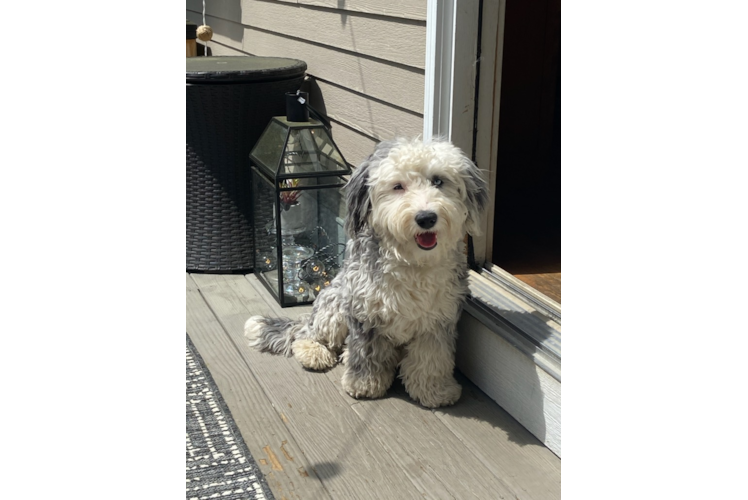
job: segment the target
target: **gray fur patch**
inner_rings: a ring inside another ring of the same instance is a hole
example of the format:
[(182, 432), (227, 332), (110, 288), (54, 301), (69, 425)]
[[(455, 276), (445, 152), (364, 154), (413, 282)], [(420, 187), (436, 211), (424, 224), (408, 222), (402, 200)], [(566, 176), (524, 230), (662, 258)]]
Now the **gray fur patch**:
[(363, 324), (349, 316), (348, 321), (349, 335), (347, 339), (347, 349), (346, 370), (357, 379), (385, 378), (389, 375), (394, 376), (398, 360), (398, 350), (390, 341), (378, 334), (374, 328), (365, 328)]
[(355, 169), (350, 179), (345, 188), (346, 197), (346, 201), (348, 208), (348, 214), (345, 221), (345, 230), (350, 238), (355, 238), (357, 233), (366, 225), (369, 214), (371, 210), (368, 182), (370, 171), (378, 166), (381, 161), (388, 156), (389, 152), (395, 144), (395, 141), (387, 141), (377, 144), (374, 151), (359, 167)]
[(488, 190), (488, 185), (481, 171), (467, 156), (463, 156), (463, 179), (465, 183), (468, 213), (467, 229), (472, 234), (476, 234), (480, 232), (480, 218), (488, 202), (489, 193)]
[(254, 347), (262, 352), (269, 352), (275, 354), (281, 354), (285, 356), (290, 356), (292, 352), (291, 344), (295, 339), (295, 332), (300, 325), (299, 323), (286, 317), (280, 318), (264, 318), (262, 327), (259, 335), (254, 343)]

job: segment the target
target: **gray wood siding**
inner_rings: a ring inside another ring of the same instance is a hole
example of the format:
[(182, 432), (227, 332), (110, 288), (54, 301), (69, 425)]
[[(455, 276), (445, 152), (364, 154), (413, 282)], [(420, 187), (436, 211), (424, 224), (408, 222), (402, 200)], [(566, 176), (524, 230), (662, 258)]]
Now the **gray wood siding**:
[[(349, 163), (357, 166), (371, 152), (376, 142), (399, 136), (414, 136), (422, 134), (426, 29), (426, 0), (295, 0), (278, 1), (257, 0), (211, 0), (206, 2), (206, 21), (215, 33), (209, 45), (213, 55), (254, 55), (298, 58), (308, 63), (310, 104), (331, 119), (333, 137)], [(202, 25), (202, 0), (187, 0), (187, 19)]]

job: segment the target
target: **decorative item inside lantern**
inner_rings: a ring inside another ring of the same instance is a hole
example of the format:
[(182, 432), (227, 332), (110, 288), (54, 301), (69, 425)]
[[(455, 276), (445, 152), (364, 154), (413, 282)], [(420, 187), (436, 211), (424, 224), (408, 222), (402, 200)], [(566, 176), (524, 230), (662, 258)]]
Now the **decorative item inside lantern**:
[[(301, 193), (300, 191), (281, 191), (280, 197), (282, 205), (283, 210), (288, 210), (291, 205), (295, 205), (298, 203), (298, 199)], [(300, 180), (296, 179), (284, 179), (281, 183), (283, 188), (292, 188), (298, 186)]]

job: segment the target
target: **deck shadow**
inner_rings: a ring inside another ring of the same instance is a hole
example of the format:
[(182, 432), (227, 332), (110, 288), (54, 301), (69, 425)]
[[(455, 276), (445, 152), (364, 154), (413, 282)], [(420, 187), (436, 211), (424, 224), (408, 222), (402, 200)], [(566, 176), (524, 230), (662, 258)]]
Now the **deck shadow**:
[(319, 462), (317, 463), (312, 463), (311, 467), (313, 471), (319, 479), (324, 480), (339, 475), (341, 471), (341, 468), (339, 464), (335, 462)]
[(452, 406), (439, 408), (431, 410), (419, 404), (410, 397), (400, 379), (396, 378), (386, 395), (380, 399), (391, 398), (403, 400), (423, 410), (442, 414), (461, 419), (468, 419), (486, 422), (493, 428), (504, 432), (507, 436), (508, 440), (521, 446), (531, 445), (545, 447), (542, 443), (486, 394), (456, 368), (455, 377), (463, 388), (461, 399)]

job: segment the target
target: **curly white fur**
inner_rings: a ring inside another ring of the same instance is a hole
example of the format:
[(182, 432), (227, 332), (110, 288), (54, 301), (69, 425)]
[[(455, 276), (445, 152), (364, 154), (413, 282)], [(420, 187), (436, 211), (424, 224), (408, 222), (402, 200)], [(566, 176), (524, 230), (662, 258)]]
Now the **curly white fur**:
[(408, 394), (424, 406), (433, 407), (455, 404), (462, 390), (453, 377), (456, 326), (467, 291), (467, 270), (464, 253), (463, 234), (478, 232), (480, 214), (487, 200), (487, 186), (478, 169), (460, 150), (448, 142), (398, 139), (379, 144), (372, 155), (355, 171), (346, 187), (348, 210), (346, 229), (350, 238), (343, 267), (331, 285), (316, 298), (310, 317), (299, 321), (254, 316), (245, 323), (245, 333), (252, 346), (263, 351), (295, 356), (304, 367), (318, 371), (332, 367), (342, 350), (345, 367), (342, 386), (353, 397), (382, 397), (389, 388), (398, 369)]

